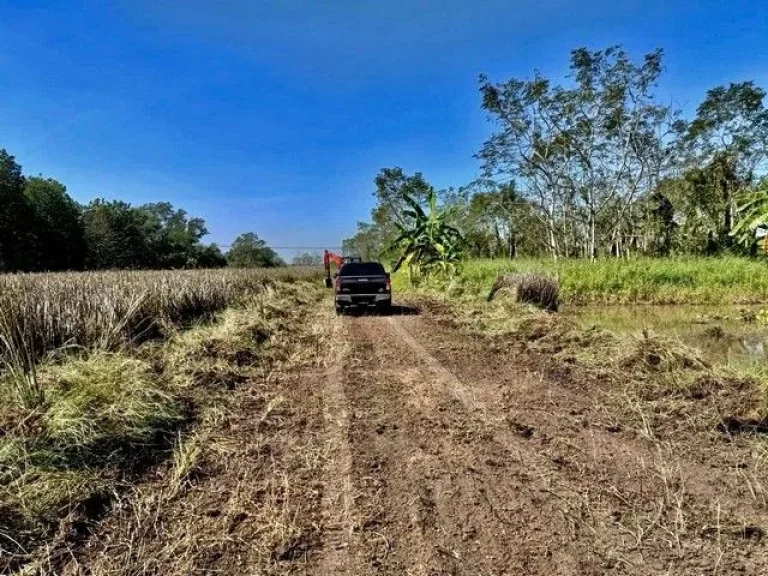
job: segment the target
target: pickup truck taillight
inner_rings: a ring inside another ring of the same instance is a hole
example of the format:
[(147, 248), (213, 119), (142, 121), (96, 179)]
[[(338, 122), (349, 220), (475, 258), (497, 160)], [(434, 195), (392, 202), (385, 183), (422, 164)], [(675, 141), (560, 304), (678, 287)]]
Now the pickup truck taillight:
[(386, 284), (386, 292), (391, 292), (391, 280), (388, 278), (387, 277)]
[(341, 287), (341, 278), (337, 276), (335, 280), (335, 291), (338, 292), (340, 291)]

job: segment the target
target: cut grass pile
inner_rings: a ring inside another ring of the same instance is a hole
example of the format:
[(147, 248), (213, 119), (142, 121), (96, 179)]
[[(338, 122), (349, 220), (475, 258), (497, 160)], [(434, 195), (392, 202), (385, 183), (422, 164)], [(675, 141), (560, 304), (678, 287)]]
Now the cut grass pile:
[[(0, 374), (0, 519), (0, 574), (24, 565), (50, 561), (49, 550), (66, 548), (68, 539), (85, 536), (85, 531), (71, 526), (88, 526), (108, 509), (110, 500), (128, 490), (176, 449), (173, 484), (179, 489), (193, 471), (201, 448), (178, 440), (198, 422), (210, 422), (220, 408), (221, 399), (238, 384), (265, 374), (286, 357), (287, 332), (298, 330), (297, 317), (322, 291), (307, 282), (286, 283), (269, 280), (251, 284), (248, 278), (248, 288), (230, 297), (235, 305), (217, 314), (214, 320), (180, 332), (174, 324), (167, 341), (156, 341), (110, 353), (97, 348), (74, 348), (50, 357), (26, 371), (6, 370)], [(19, 397), (18, 379), (22, 376), (33, 382), (40, 396), (32, 404)]]
[(557, 311), (559, 306), (559, 286), (556, 280), (537, 274), (526, 273), (528, 274), (505, 274), (499, 277), (493, 285), (488, 296), (488, 301), (492, 301), (495, 296), (502, 290), (508, 290), (513, 292), (517, 301), (532, 304), (544, 310)]
[(179, 406), (160, 378), (147, 362), (120, 354), (98, 353), (86, 359), (75, 359), (50, 368), (40, 375), (47, 399), (43, 422), (46, 438), (58, 452), (87, 457), (92, 454), (115, 454), (130, 448), (150, 446), (157, 442), (157, 435), (172, 428), (183, 416)]
[[(765, 259), (731, 258), (701, 258), (634, 259), (602, 259), (595, 262), (584, 260), (521, 259), (517, 260), (471, 260), (464, 263), (458, 278), (443, 286), (451, 296), (460, 297), (481, 294), (486, 297), (497, 278), (503, 274), (526, 273), (538, 273), (557, 278), (560, 284), (560, 299), (566, 304), (603, 303), (704, 304), (727, 304), (760, 303), (768, 300), (768, 263)], [(404, 288), (404, 278), (398, 278), (398, 288)]]
[(89, 357), (74, 359), (58, 365), (42, 366), (37, 374), (45, 393), (45, 402), (33, 409), (26, 409), (0, 398), (0, 508), (12, 521), (2, 531), (7, 541), (0, 543), (6, 562), (22, 558), (53, 532), (61, 518), (93, 515), (87, 502), (93, 498), (106, 499), (113, 483), (128, 482), (157, 460), (173, 439), (174, 430), (184, 417), (181, 405), (148, 363), (122, 354), (98, 353)]

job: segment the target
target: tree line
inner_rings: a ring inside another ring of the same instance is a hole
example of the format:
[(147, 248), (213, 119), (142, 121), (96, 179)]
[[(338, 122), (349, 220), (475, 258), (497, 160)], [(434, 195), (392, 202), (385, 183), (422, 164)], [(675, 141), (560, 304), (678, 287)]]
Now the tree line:
[(634, 62), (621, 46), (594, 51), (582, 48), (572, 51), (568, 80), (560, 84), (536, 72), (533, 77), (497, 83), (482, 75), (479, 81), (480, 101), (494, 129), (476, 156), (483, 166), (477, 180), (459, 187), (436, 191), (421, 173), (407, 174), (398, 167), (382, 169), (375, 179), (375, 204), (369, 221), (358, 223), (356, 233), (344, 243), (345, 251), (369, 258), (396, 258), (401, 231), (415, 224), (407, 199), (413, 199), (426, 208), (431, 194), (437, 194), (444, 219), (462, 233), (464, 252), (476, 257), (514, 257), (519, 254), (593, 258), (607, 256), (740, 253), (753, 255), (768, 223), (768, 185), (764, 170), (768, 154), (768, 112), (764, 105), (765, 91), (750, 80), (710, 89), (690, 119), (672, 105), (660, 102), (657, 92), (664, 54), (659, 49)]
[(6, 150), (0, 148), (0, 271), (50, 271), (73, 270), (209, 268), (229, 265), (239, 267), (268, 267), (284, 265), (283, 260), (254, 233), (240, 235), (225, 255), (216, 244), (206, 244), (201, 241), (208, 233), (204, 220), (190, 215), (166, 202), (133, 206), (123, 201), (97, 199), (83, 206), (73, 200), (62, 183), (50, 178), (24, 176), (22, 168)]

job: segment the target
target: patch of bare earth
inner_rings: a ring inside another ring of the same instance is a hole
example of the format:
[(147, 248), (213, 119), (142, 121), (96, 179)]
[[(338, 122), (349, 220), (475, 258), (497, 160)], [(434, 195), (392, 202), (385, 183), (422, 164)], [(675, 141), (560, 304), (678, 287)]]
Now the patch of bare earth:
[(405, 319), (367, 317), (347, 319), (352, 349), (344, 373), (344, 389), (350, 405), (350, 440), (356, 513), (359, 521), (349, 554), (353, 574), (568, 574), (601, 573), (590, 542), (576, 536), (582, 529), (568, 503), (552, 496), (550, 483), (540, 477), (543, 471), (531, 468), (520, 456), (528, 441), (523, 438), (498, 438), (495, 423), (487, 419), (446, 374), (401, 335), (398, 324)]
[[(519, 451), (521, 464), (541, 473), (530, 481), (548, 487), (552, 499), (559, 501), (576, 528), (571, 537), (589, 549), (601, 573), (634, 574), (768, 574), (768, 551), (764, 537), (768, 522), (764, 488), (768, 479), (765, 439), (759, 436), (728, 436), (715, 426), (705, 429), (680, 414), (711, 409), (705, 397), (698, 405), (678, 406), (679, 414), (665, 406), (620, 393), (623, 382), (592, 379), (545, 356), (528, 351), (519, 342), (503, 337), (474, 336), (450, 330), (438, 318), (427, 316), (397, 319), (398, 328), (434, 370), (443, 371), (472, 394), (476, 412), (494, 425), (493, 437), (506, 444), (511, 433), (524, 440), (525, 448)], [(508, 567), (497, 565), (501, 573)]]

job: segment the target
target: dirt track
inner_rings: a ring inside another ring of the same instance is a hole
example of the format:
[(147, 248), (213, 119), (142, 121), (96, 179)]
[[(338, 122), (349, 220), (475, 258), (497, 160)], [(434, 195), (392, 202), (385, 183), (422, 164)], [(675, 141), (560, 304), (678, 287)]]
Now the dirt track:
[[(747, 456), (733, 467), (725, 460), (716, 468), (708, 458), (724, 458), (707, 447), (646, 438), (606, 405), (602, 392), (564, 374), (551, 373), (542, 363), (488, 338), (470, 339), (445, 328), (427, 316), (344, 318), (345, 332), (351, 351), (336, 400), (349, 415), (347, 444), (342, 452), (351, 454), (351, 467), (344, 456), (341, 469), (350, 468), (353, 509), (345, 513), (349, 520), (339, 572), (325, 572), (323, 562), (309, 568), (310, 574), (650, 574), (767, 573), (768, 563), (761, 526), (767, 525), (765, 503), (745, 474)], [(738, 444), (729, 456), (738, 460)]]
[[(725, 454), (715, 437), (683, 443), (644, 432), (611, 407), (601, 389), (525, 354), (509, 342), (457, 333), (433, 316), (331, 317), (325, 318), (333, 343), (327, 369), (281, 375), (242, 409), (264, 411), (270, 397), (283, 401), (258, 423), (253, 413), (233, 415), (220, 433), (226, 460), (207, 472), (186, 495), (166, 503), (152, 516), (155, 528), (134, 535), (129, 548), (147, 551), (152, 563), (130, 561), (126, 545), (109, 545), (125, 527), (118, 515), (70, 572), (85, 574), (228, 574), (389, 575), (768, 574), (768, 553), (763, 528), (768, 526), (762, 471), (754, 467), (754, 444), (732, 440)], [(184, 545), (172, 543), (186, 533)], [(254, 394), (245, 387), (244, 399)]]

